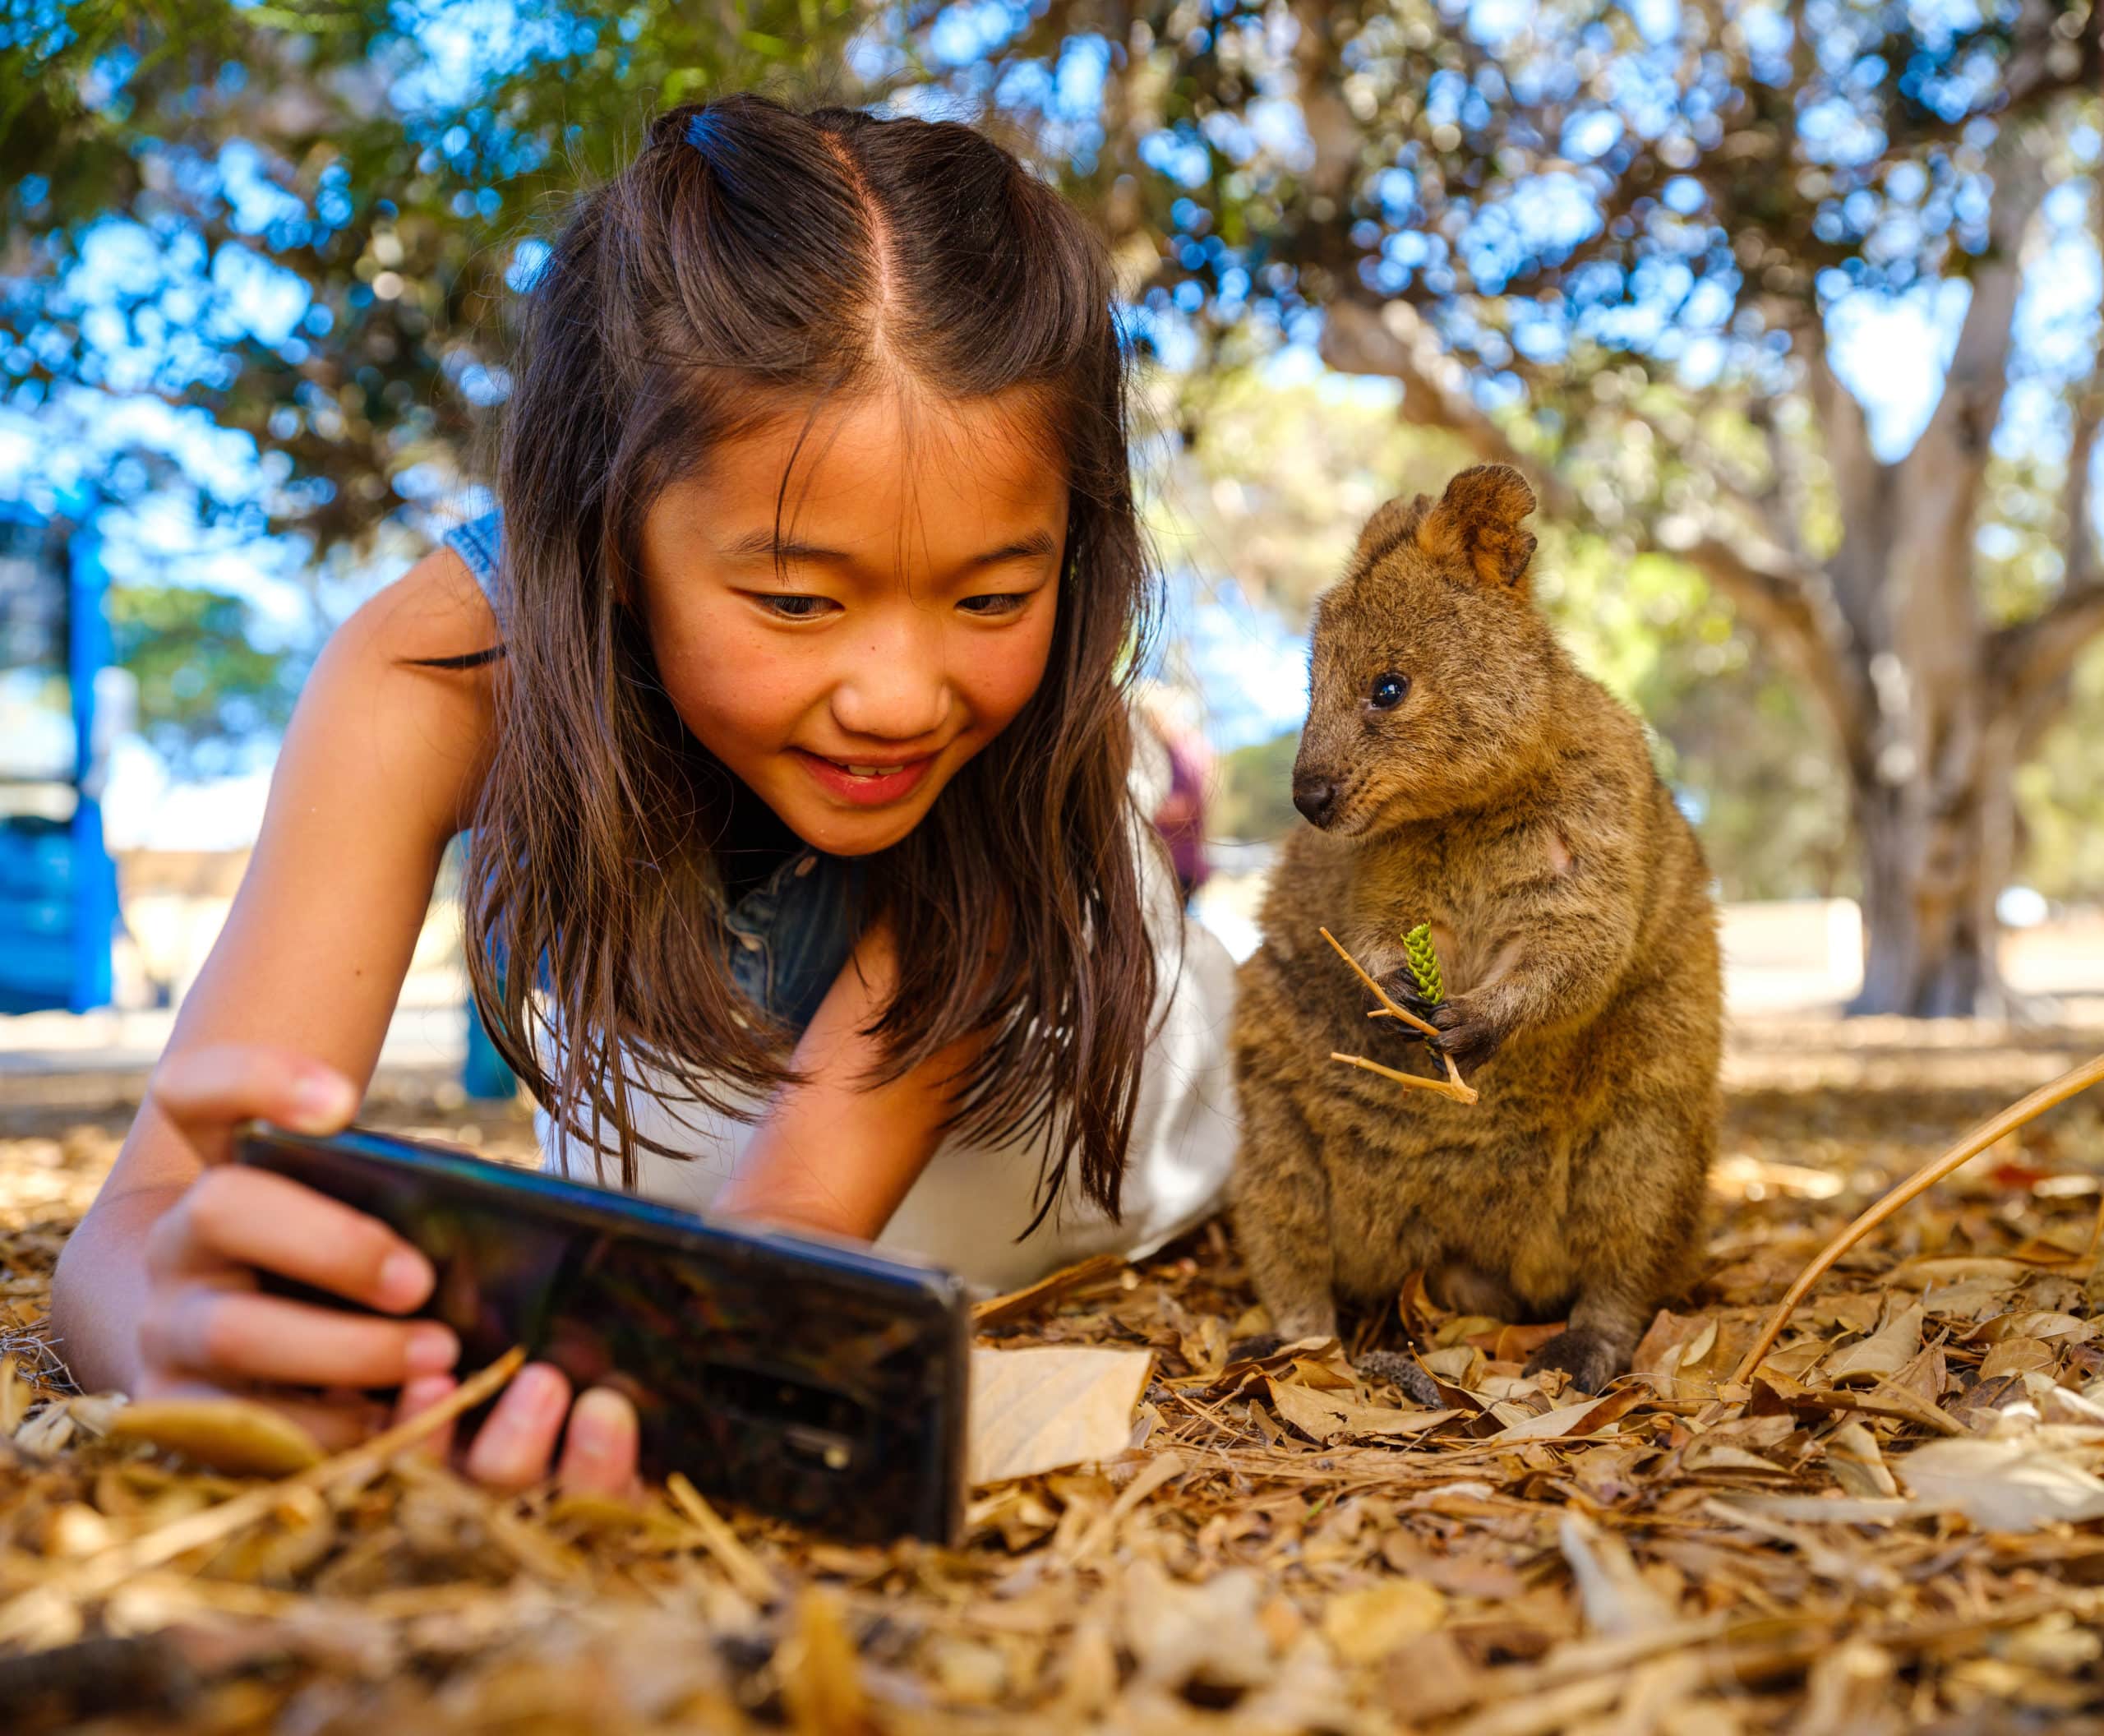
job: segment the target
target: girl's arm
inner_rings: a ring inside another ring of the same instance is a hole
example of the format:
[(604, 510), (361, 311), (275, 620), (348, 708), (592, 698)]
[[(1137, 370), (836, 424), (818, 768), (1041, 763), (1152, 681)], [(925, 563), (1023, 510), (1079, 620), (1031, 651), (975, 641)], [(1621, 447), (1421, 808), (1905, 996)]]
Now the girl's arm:
[(889, 930), (880, 923), (865, 932), (796, 1048), (793, 1061), (807, 1081), (781, 1095), (713, 1203), (713, 1209), (863, 1240), (877, 1236), (934, 1153), (952, 1105), (953, 1086), (973, 1057), (979, 1040), (966, 1038), (888, 1085), (869, 1085), (865, 1077), (881, 1055), (879, 1044), (862, 1031), (887, 1001), (895, 981), (896, 958)]
[(260, 1378), (297, 1378), (265, 1368), (311, 1351), (316, 1384), (390, 1360), (399, 1369), (414, 1327), (376, 1318), (300, 1347), (270, 1341), (280, 1320), (251, 1290), (216, 1305), (188, 1276), (225, 1280), (221, 1261), (237, 1253), (379, 1307), (413, 1307), (431, 1281), (420, 1258), (376, 1223), (299, 1189), (278, 1203), (283, 1217), (257, 1212), (260, 1176), (215, 1168), (204, 1187), (191, 1184), (227, 1156), (232, 1126), (251, 1114), (319, 1129), (341, 1126), (371, 1075), (422, 921), (441, 852), (472, 806), (491, 734), (489, 676), (413, 668), (404, 660), (481, 649), (496, 639), (490, 609), (456, 556), (433, 555), (358, 612), (330, 639), (303, 692), (279, 761), (260, 838), (228, 921), (181, 1013), (135, 1124), (94, 1207), (67, 1245), (54, 1283), (54, 1312), (70, 1362), (85, 1386), (132, 1388), (243, 1370)]

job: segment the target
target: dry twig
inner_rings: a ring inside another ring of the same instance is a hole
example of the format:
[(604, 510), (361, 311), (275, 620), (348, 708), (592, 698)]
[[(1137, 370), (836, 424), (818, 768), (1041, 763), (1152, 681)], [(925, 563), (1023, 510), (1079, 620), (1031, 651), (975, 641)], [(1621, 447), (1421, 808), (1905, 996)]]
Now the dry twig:
[(1786, 1326), (1792, 1314), (1826, 1271), (1879, 1225), (2004, 1136), (2104, 1078), (2104, 1054), (2058, 1077), (1971, 1130), (1956, 1144), (1886, 1194), (1834, 1236), (1790, 1286), (1732, 1376), (1733, 1383), (1750, 1381)]
[[(1428, 1080), (1405, 1073), (1363, 1058), (1331, 1052), (1331, 1060), (1361, 1068), (1412, 1087), (1429, 1090), (1457, 1101), (1474, 1104), (1479, 1095), (1463, 1081), (1451, 1058), (1434, 1047), (1449, 1075), (1446, 1081)], [(1317, 931), (1382, 1003), (1382, 1008), (1368, 1016), (1393, 1017), (1430, 1038), (1441, 1035), (1437, 1028), (1396, 1003), (1325, 926)]]

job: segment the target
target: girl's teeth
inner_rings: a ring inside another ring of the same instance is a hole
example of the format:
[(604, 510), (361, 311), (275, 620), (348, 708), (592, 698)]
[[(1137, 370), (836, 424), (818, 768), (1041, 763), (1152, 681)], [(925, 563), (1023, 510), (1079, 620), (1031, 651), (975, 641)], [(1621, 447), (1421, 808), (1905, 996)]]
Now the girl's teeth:
[(852, 775), (867, 778), (874, 778), (885, 775), (888, 769), (884, 767), (848, 765), (844, 768)]

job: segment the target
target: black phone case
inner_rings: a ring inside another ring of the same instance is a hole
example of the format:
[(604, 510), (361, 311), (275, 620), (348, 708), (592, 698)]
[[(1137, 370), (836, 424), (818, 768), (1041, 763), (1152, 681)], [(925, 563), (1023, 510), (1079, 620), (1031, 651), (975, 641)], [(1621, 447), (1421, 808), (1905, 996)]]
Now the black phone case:
[(385, 1222), (434, 1261), (438, 1284), (422, 1314), (445, 1321), (461, 1338), (461, 1374), (484, 1366), (516, 1343), (561, 1368), (577, 1386), (611, 1385), (637, 1403), (645, 1475), (682, 1471), (704, 1492), (861, 1543), (910, 1535), (948, 1543), (957, 1535), (963, 1501), (969, 1314), (962, 1282), (949, 1273), (818, 1239), (727, 1226), (643, 1200), (482, 1160), (454, 1150), (358, 1130), (321, 1138), (251, 1123), (237, 1142), (237, 1160), (295, 1180)]

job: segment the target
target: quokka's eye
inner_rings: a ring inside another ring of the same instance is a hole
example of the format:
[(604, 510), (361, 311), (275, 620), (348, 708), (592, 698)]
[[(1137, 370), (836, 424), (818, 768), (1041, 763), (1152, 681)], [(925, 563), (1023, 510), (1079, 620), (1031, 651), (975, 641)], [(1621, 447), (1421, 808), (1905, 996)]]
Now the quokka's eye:
[(1392, 709), (1401, 703), (1410, 692), (1410, 682), (1409, 676), (1391, 671), (1380, 675), (1372, 685), (1368, 701), (1375, 709), (1385, 710)]

